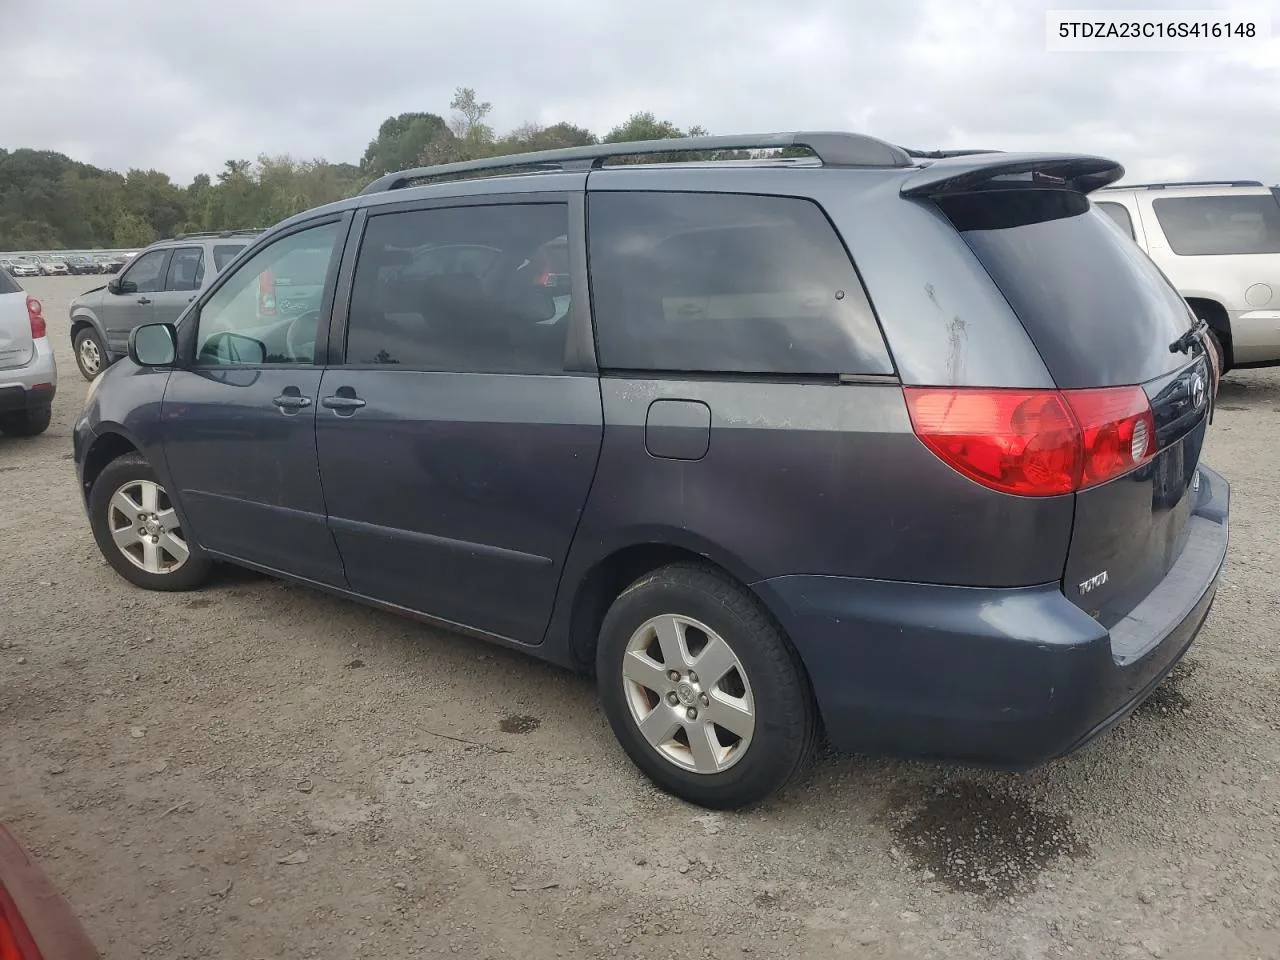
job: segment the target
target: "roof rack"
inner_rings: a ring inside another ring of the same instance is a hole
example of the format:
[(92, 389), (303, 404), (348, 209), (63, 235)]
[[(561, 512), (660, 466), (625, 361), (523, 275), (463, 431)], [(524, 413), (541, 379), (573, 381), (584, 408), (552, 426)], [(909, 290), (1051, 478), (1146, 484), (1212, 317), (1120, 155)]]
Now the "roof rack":
[(609, 159), (621, 157), (732, 150), (773, 149), (804, 147), (812, 151), (824, 166), (849, 167), (907, 167), (912, 165), (910, 154), (902, 148), (869, 136), (840, 132), (791, 132), (747, 135), (705, 136), (602, 144), (549, 150), (422, 167), (388, 174), (374, 181), (360, 191), (360, 195), (374, 194), (406, 187), (417, 181), (451, 179), (486, 171), (537, 172), (599, 169)]
[(248, 228), (228, 230), (185, 233), (177, 234), (168, 239), (175, 240), (180, 240), (214, 238), (229, 238), (244, 235), (254, 235), (262, 233), (269, 228), (263, 227)]
[(1260, 181), (1252, 180), (1218, 181), (1210, 180), (1208, 181), (1174, 181), (1151, 183), (1123, 184), (1110, 185), (1101, 189), (1106, 190), (1143, 189), (1153, 190), (1182, 187), (1261, 187), (1265, 185)]
[(905, 152), (912, 158), (921, 159), (947, 159), (945, 158), (1004, 152), (999, 150), (989, 149), (973, 149), (935, 150), (925, 151), (908, 148), (904, 148)]

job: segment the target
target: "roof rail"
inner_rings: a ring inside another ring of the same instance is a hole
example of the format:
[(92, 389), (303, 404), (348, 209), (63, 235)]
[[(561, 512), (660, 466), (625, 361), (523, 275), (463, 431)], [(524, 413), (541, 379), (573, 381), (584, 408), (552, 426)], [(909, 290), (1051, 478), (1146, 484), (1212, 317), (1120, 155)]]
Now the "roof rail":
[(923, 159), (944, 159), (954, 157), (996, 153), (1004, 152), (998, 150), (986, 149), (930, 150), (926, 151), (904, 148), (905, 152), (912, 158)]
[(185, 233), (176, 234), (169, 240), (180, 240), (214, 238), (229, 238), (242, 235), (254, 235), (264, 232), (268, 227), (254, 227), (228, 230)]
[(402, 188), (420, 180), (450, 179), (482, 171), (512, 171), (588, 170), (600, 168), (606, 160), (621, 157), (697, 152), (805, 147), (812, 151), (825, 166), (850, 167), (907, 167), (912, 165), (910, 155), (902, 148), (865, 135), (841, 132), (792, 132), (745, 135), (705, 136), (602, 144), (556, 149), (421, 167), (388, 174), (374, 181), (360, 191), (360, 195), (374, 194)]
[(1265, 185), (1260, 181), (1252, 180), (1209, 180), (1207, 181), (1174, 181), (1150, 183), (1118, 184), (1108, 186), (1101, 189), (1108, 190), (1141, 189), (1154, 190), (1167, 188), (1188, 187), (1261, 187)]

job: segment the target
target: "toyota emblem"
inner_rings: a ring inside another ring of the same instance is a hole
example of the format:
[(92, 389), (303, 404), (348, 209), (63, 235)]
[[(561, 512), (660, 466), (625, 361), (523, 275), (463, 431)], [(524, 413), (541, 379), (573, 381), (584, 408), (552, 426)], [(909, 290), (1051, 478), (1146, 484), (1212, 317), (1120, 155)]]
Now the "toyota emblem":
[(1197, 409), (1204, 404), (1206, 390), (1203, 377), (1198, 372), (1192, 379), (1191, 390), (1193, 406)]

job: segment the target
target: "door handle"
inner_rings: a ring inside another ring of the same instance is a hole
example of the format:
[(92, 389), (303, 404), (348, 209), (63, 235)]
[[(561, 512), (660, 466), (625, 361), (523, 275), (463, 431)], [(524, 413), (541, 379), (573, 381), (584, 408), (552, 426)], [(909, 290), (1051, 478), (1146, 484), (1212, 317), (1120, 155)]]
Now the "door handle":
[(276, 397), (272, 401), (273, 404), (282, 409), (287, 410), (295, 410), (304, 408), (310, 405), (312, 401), (309, 397), (286, 393)]
[(137, 301), (138, 304), (145, 305), (152, 303), (152, 300), (149, 298), (144, 296), (139, 298)]
[(352, 396), (335, 395), (323, 398), (321, 401), (322, 406), (337, 411), (343, 411), (354, 410), (367, 405), (365, 400)]

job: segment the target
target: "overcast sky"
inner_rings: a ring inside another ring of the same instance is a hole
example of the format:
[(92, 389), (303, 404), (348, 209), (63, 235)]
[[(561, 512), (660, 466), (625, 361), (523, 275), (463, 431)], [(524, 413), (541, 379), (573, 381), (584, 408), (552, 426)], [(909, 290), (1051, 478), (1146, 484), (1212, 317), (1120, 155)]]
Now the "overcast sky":
[[(1125, 0), (492, 0), (473, 5), (435, 0), (122, 0), (0, 1), (0, 146), (48, 148), (106, 168), (155, 167), (184, 183), (198, 172), (215, 173), (226, 159), (272, 154), (357, 162), (384, 117), (408, 110), (448, 114), (453, 88), (467, 85), (494, 105), (490, 119), (500, 132), (527, 121), (570, 121), (602, 133), (635, 111), (648, 110), (683, 127), (698, 123), (717, 133), (796, 129), (859, 130), (910, 146), (1084, 151), (1115, 157), (1127, 166), (1130, 179), (1229, 177), (1280, 181), (1280, 0), (1253, 4), (1270, 15), (1276, 40), (1254, 53), (1051, 53), (1046, 50), (1045, 10), (1052, 8), (1173, 10), (1173, 4)], [(1181, 8), (1228, 8), (1221, 0), (1189, 0)]]

